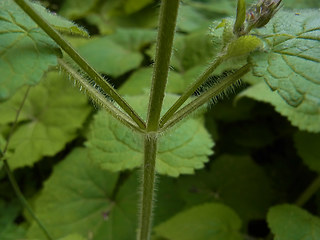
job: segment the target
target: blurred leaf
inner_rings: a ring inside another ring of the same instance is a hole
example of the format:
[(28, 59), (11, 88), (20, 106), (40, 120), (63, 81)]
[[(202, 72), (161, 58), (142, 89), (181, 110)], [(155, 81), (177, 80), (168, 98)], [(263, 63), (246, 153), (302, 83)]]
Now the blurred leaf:
[(201, 29), (208, 29), (209, 26), (211, 22), (211, 19), (206, 18), (205, 16), (192, 7), (184, 4), (181, 4), (179, 9), (179, 13), (177, 21), (177, 28), (182, 31), (187, 32), (192, 32)]
[[(298, 9), (305, 8), (320, 8), (320, 2), (317, 0), (286, 0), (284, 3), (284, 8)], [(296, 12), (299, 13), (299, 10)]]
[(242, 240), (243, 238), (240, 233), (241, 221), (234, 211), (225, 205), (214, 203), (197, 206), (179, 213), (165, 222), (159, 225), (154, 228), (156, 234), (169, 240), (195, 240), (193, 239), (202, 240)]
[(294, 136), (295, 143), (298, 153), (303, 160), (306, 165), (312, 170), (316, 171), (320, 174), (320, 153), (319, 149), (320, 143), (320, 134), (314, 134), (303, 132), (297, 132)]
[(14, 203), (8, 204), (3, 201), (0, 198), (0, 239), (3, 240), (15, 240), (24, 238), (25, 234), (25, 230), (14, 223), (15, 218), (17, 217), (21, 208), (18, 203)]
[(160, 8), (153, 6), (144, 8), (136, 12), (129, 14), (125, 13), (123, 9), (123, 1), (117, 0), (107, 0), (98, 10), (98, 12), (92, 13), (85, 18), (89, 23), (97, 26), (101, 34), (108, 34), (113, 33), (116, 29), (121, 28), (155, 28), (157, 25), (158, 9)]
[(77, 234), (72, 234), (65, 237), (57, 239), (59, 240), (85, 240), (87, 239)]
[(129, 14), (137, 11), (143, 8), (149, 4), (153, 2), (153, 0), (126, 0), (124, 6), (125, 12)]
[(283, 205), (279, 205), (271, 208), (268, 214), (267, 219), (270, 228), (275, 237), (276, 240), (294, 240), (309, 239), (311, 240), (320, 239), (320, 219), (317, 217), (312, 215), (306, 211), (294, 205), (285, 204)]
[[(253, 64), (253, 72), (255, 76), (262, 77), (272, 89), (278, 93), (289, 105), (296, 107), (296, 111), (302, 112), (305, 115), (311, 115), (311, 118), (319, 118), (320, 106), (320, 70), (319, 66), (320, 60), (320, 22), (318, 10), (301, 10), (299, 16), (293, 12), (281, 11), (263, 28), (256, 31), (258, 35), (263, 36), (266, 43), (270, 49), (268, 54), (264, 53), (259, 53), (253, 56), (251, 61)], [(306, 129), (310, 131), (317, 131), (320, 126), (318, 123), (316, 127), (301, 127), (301, 129)], [(301, 124), (309, 125), (310, 120), (305, 118)], [(276, 100), (264, 99), (271, 102)], [(282, 111), (281, 107), (277, 108)]]
[(143, 60), (143, 56), (140, 52), (141, 48), (155, 39), (155, 32), (150, 30), (127, 30), (121, 29), (116, 34), (108, 36), (102, 36), (93, 38), (78, 47), (80, 54), (84, 56), (88, 62), (100, 72), (107, 74), (114, 77), (117, 77), (129, 71), (139, 67)]
[[(78, 233), (82, 236), (94, 240), (113, 240), (124, 240), (131, 239), (136, 233), (136, 227), (137, 186), (136, 175), (133, 175), (120, 186), (116, 195), (114, 196), (116, 184), (118, 179), (118, 174), (105, 171), (96, 166), (89, 161), (87, 157), (87, 153), (85, 149), (76, 149), (64, 160), (55, 167), (52, 176), (45, 182), (43, 190), (35, 202), (35, 211), (37, 215), (47, 226), (54, 238), (58, 238), (66, 235), (72, 232)], [(28, 232), (29, 238), (41, 237), (42, 233), (36, 224), (32, 223), (31, 227)]]
[[(121, 87), (118, 92), (124, 95), (140, 95), (144, 93), (149, 90), (150, 90), (151, 85), (152, 75), (153, 68), (140, 68), (131, 75)], [(166, 89), (166, 92), (171, 93), (182, 93), (184, 85), (183, 79), (182, 79), (181, 75), (173, 71), (172, 70), (169, 74), (168, 81)]]
[(193, 7), (199, 11), (201, 11), (208, 14), (208, 16), (210, 12), (212, 16), (220, 17), (223, 16), (231, 16), (236, 14), (236, 5), (237, 7), (236, 1), (232, 0), (205, 0), (201, 1), (195, 0), (185, 0), (185, 3)]
[(91, 1), (83, 0), (65, 0), (64, 2), (63, 0), (59, 14), (71, 19), (76, 19), (84, 17), (96, 6), (99, 1), (100, 0), (89, 0)]
[(199, 204), (204, 202), (213, 201), (219, 201), (233, 208), (245, 222), (254, 219), (264, 218), (266, 212), (272, 201), (273, 193), (268, 179), (263, 171), (263, 169), (256, 164), (248, 157), (244, 156), (244, 157), (228, 155), (223, 155), (211, 163), (210, 172), (199, 172), (197, 178), (185, 177), (179, 179), (180, 188), (184, 199), (191, 205)]
[[(61, 54), (57, 46), (12, 0), (2, 0), (0, 4), (0, 41), (1, 45), (0, 52), (0, 70), (1, 74), (0, 85), (0, 101), (8, 98), (15, 93), (18, 89), (24, 85), (34, 85), (39, 82), (43, 74), (49, 67), (57, 64), (57, 57)], [(22, 53), (24, 57), (20, 57)]]
[[(275, 110), (284, 116), (288, 118), (292, 125), (297, 126), (301, 130), (306, 130), (312, 132), (320, 132), (320, 114), (314, 114), (313, 109), (308, 109), (307, 102), (296, 107), (293, 107), (287, 104), (281, 96), (275, 92), (271, 91), (271, 89), (263, 82), (259, 83), (254, 85), (239, 94), (238, 97), (248, 97), (253, 99), (271, 104), (275, 107)], [(311, 106), (312, 103), (309, 102)]]
[[(22, 118), (18, 119), (23, 122), (20, 123), (10, 139), (9, 149), (12, 153), (8, 162), (13, 169), (25, 166), (31, 166), (37, 161), (46, 156), (53, 156), (64, 148), (66, 144), (77, 136), (77, 131), (83, 124), (90, 111), (90, 107), (87, 103), (87, 99), (71, 86), (70, 82), (55, 72), (50, 72), (41, 84), (31, 89), (25, 104), (21, 112)], [(21, 96), (14, 97), (5, 103), (5, 107), (0, 107), (0, 116), (9, 108), (11, 116), (4, 115), (13, 122), (15, 118), (16, 112), (21, 103), (16, 99), (22, 99), (25, 93), (25, 89), (23, 89), (16, 94)]]
[[(193, 173), (195, 169), (203, 168), (204, 163), (208, 161), (208, 155), (212, 155), (212, 149), (213, 143), (208, 132), (205, 129), (202, 119), (188, 119), (184, 124), (176, 128), (164, 136), (160, 138), (158, 150), (158, 159), (156, 165), (157, 172), (161, 174), (165, 174), (176, 177), (180, 174), (189, 174)], [(138, 167), (142, 164), (143, 156), (143, 141), (141, 137), (134, 135), (132, 131), (120, 125), (105, 112), (101, 110), (95, 117), (91, 129), (87, 144), (89, 148), (89, 157), (103, 168), (114, 171), (118, 171)], [(142, 96), (128, 97), (127, 99), (137, 111), (141, 115), (145, 118), (148, 105), (147, 94)], [(178, 98), (176, 96), (167, 94), (165, 100), (163, 112)]]

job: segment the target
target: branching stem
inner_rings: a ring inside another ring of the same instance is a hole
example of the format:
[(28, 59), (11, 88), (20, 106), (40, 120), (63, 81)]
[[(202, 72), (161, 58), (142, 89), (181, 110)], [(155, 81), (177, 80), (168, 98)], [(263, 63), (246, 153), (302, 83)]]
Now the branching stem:
[(206, 92), (204, 93), (175, 113), (170, 119), (161, 129), (162, 131), (166, 131), (180, 121), (185, 118), (204, 104), (214, 97), (217, 96), (229, 87), (238, 80), (250, 70), (250, 64), (245, 65), (234, 73), (230, 75), (223, 79), (218, 83)]
[(301, 207), (317, 192), (320, 188), (320, 174), (319, 176), (315, 178), (307, 188), (299, 197), (296, 201), (295, 204)]
[(152, 85), (150, 93), (150, 98), (147, 119), (147, 126), (144, 141), (144, 155), (142, 192), (140, 208), (140, 214), (138, 234), (137, 240), (149, 240), (150, 238), (152, 225), (152, 217), (155, 182), (155, 171), (157, 150), (158, 138), (158, 133), (160, 118), (168, 75), (169, 67), (172, 51), (173, 42), (179, 5), (179, 0), (162, 0), (161, 4), (159, 20), (159, 26), (155, 62), (152, 80)]

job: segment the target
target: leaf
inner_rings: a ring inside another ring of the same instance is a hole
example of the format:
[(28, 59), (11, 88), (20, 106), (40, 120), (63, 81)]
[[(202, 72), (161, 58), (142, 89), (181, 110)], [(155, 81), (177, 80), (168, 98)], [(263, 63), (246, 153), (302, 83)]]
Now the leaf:
[[(9, 151), (13, 153), (8, 160), (9, 164), (13, 169), (25, 166), (31, 166), (37, 161), (46, 156), (53, 156), (64, 148), (66, 144), (77, 136), (77, 131), (83, 124), (90, 111), (90, 107), (87, 103), (87, 99), (83, 96), (75, 89), (71, 85), (68, 81), (55, 72), (50, 72), (41, 84), (31, 89), (29, 95), (20, 115), (24, 116), (19, 120), (21, 121), (11, 138), (9, 146)], [(9, 100), (6, 108), (0, 108), (0, 115), (8, 109), (15, 109), (11, 113), (11, 123), (15, 118), (16, 112), (21, 103), (15, 99), (23, 98), (21, 96), (15, 97)], [(16, 94), (24, 96), (25, 92), (25, 88)]]
[[(149, 90), (150, 90), (151, 84), (152, 74), (153, 68), (140, 68), (132, 74), (120, 88), (118, 93), (125, 95), (140, 95), (144, 93)], [(166, 92), (173, 93), (182, 93), (182, 92), (184, 88), (184, 83), (182, 78), (181, 75), (173, 71), (170, 71), (168, 79), (167, 87), (166, 88)]]
[(194, 0), (186, 0), (185, 3), (195, 8), (199, 11), (209, 14), (213, 16), (219, 17), (222, 15), (226, 16), (235, 15), (236, 11), (236, 5), (237, 7), (236, 1), (232, 0), (206, 0), (202, 1)]
[(87, 31), (83, 28), (72, 22), (56, 14), (51, 12), (39, 4), (37, 3), (31, 3), (32, 7), (53, 26), (57, 30), (63, 33), (66, 33), (78, 35), (85, 37), (89, 37), (89, 35)]
[[(208, 161), (208, 157), (212, 152), (213, 143), (208, 132), (205, 130), (202, 119), (190, 119), (168, 134), (160, 138), (158, 149), (158, 157), (156, 165), (156, 169), (158, 173), (176, 177), (180, 174), (189, 174), (193, 173), (195, 169), (203, 168), (204, 163)], [(134, 135), (131, 130), (118, 125), (120, 124), (113, 119), (104, 111), (100, 111), (95, 117), (90, 129), (87, 145), (89, 149), (89, 157), (95, 162), (101, 165), (102, 168), (114, 171), (118, 171), (138, 167), (142, 164), (143, 156), (143, 142), (141, 136)], [(148, 104), (147, 95), (142, 96), (128, 97), (127, 99), (141, 116), (145, 117)], [(163, 112), (177, 99), (177, 96), (166, 94)]]
[(200, 172), (196, 179), (189, 177), (180, 178), (179, 184), (183, 197), (188, 203), (190, 205), (198, 204), (210, 201), (219, 201), (233, 208), (246, 223), (250, 220), (255, 219), (264, 218), (268, 208), (272, 202), (273, 194), (270, 182), (263, 171), (263, 169), (253, 162), (251, 158), (244, 156), (223, 155), (213, 161), (210, 167), (210, 172)]
[(312, 170), (316, 171), (320, 173), (320, 153), (318, 147), (319, 149), (320, 143), (320, 134), (313, 134), (305, 132), (297, 132), (294, 136), (295, 143), (298, 153), (303, 160), (306, 165)]
[(280, 95), (275, 92), (271, 91), (269, 87), (263, 82), (254, 85), (239, 94), (237, 98), (244, 97), (248, 97), (260, 101), (268, 103), (274, 106), (276, 111), (282, 115), (288, 118), (292, 125), (297, 126), (301, 130), (305, 130), (311, 132), (320, 132), (320, 124), (319, 126), (320, 118), (320, 114), (314, 114), (313, 111), (307, 111), (309, 110), (307, 105), (308, 103), (303, 104), (296, 107), (293, 107), (287, 104)]
[(211, 23), (211, 19), (206, 18), (206, 16), (198, 11), (194, 8), (190, 6), (182, 4), (181, 4), (179, 8), (178, 16), (177, 21), (177, 28), (182, 31), (189, 32), (191, 33), (200, 29), (207, 29)]
[[(308, 8), (320, 8), (320, 2), (317, 0), (286, 0), (284, 4), (284, 7), (287, 8), (295, 9)], [(296, 12), (299, 13), (299, 11)]]
[(236, 39), (229, 44), (227, 51), (227, 55), (229, 58), (233, 57), (237, 57), (246, 55), (251, 52), (257, 49), (257, 48), (261, 48), (263, 44), (261, 40), (257, 37), (252, 35), (245, 35), (247, 36), (242, 36)]
[(241, 226), (241, 221), (237, 215), (228, 207), (224, 205), (216, 203), (210, 203), (206, 204), (200, 205), (184, 211), (176, 215), (167, 221), (155, 227), (155, 231), (157, 235), (164, 237), (169, 240), (195, 240), (193, 239), (202, 240), (239, 240), (243, 239), (239, 231)]
[(59, 238), (59, 240), (86, 240), (85, 238), (77, 234), (71, 234), (67, 236), (62, 238)]
[(129, 71), (139, 67), (143, 60), (143, 56), (140, 52), (140, 49), (145, 45), (153, 41), (155, 37), (155, 32), (147, 30), (119, 30), (115, 35), (96, 37), (89, 40), (86, 43), (79, 46), (78, 49), (81, 55), (83, 55), (88, 61), (91, 64), (100, 72), (107, 74), (113, 77), (117, 77)]
[(283, 204), (271, 208), (268, 214), (267, 219), (269, 226), (271, 230), (275, 235), (275, 240), (297, 240), (308, 239), (313, 240), (320, 239), (320, 219), (312, 215), (306, 211), (296, 206), (287, 204)]
[(291, 106), (297, 107), (297, 111), (302, 112), (315, 118), (319, 115), (320, 109), (320, 47), (320, 22), (318, 10), (301, 10), (297, 16), (294, 12), (281, 11), (269, 22), (265, 28), (261, 28), (261, 30), (257, 30), (258, 35), (263, 36), (265, 41), (269, 48), (268, 53), (259, 53), (253, 56), (251, 61), (253, 64), (253, 72), (255, 76), (262, 77), (273, 90), (278, 92), (281, 97)]
[(19, 211), (21, 210), (18, 203), (12, 203), (8, 204), (3, 201), (0, 198), (0, 214), (1, 212), (0, 219), (0, 239), (3, 240), (15, 240), (24, 238), (25, 234), (25, 232), (23, 228), (17, 226), (14, 222), (15, 219), (18, 215)]
[(136, 12), (143, 8), (149, 4), (153, 2), (153, 0), (126, 0), (124, 6), (125, 12), (129, 14), (132, 13)]
[(48, 68), (50, 66), (55, 66), (57, 63), (57, 58), (61, 53), (55, 43), (40, 29), (37, 26), (12, 0), (2, 0), (0, 4), (0, 41), (1, 45), (0, 50), (0, 70), (1, 74), (0, 85), (0, 101), (7, 99), (17, 91), (21, 87), (24, 85), (34, 85), (39, 82), (43, 74)]
[(64, 0), (62, 4), (59, 13), (60, 14), (68, 18), (72, 19), (76, 19), (84, 17), (89, 14), (90, 10), (94, 8), (97, 5), (98, 1), (99, 0), (93, 0), (89, 1), (85, 0)]
[[(44, 187), (40, 195), (35, 202), (35, 211), (38, 217), (44, 222), (55, 239), (62, 237), (72, 232), (93, 240), (123, 240), (132, 239), (136, 234), (136, 221), (137, 215), (136, 208), (137, 204), (136, 200), (138, 196), (137, 187), (136, 175), (134, 174), (117, 189), (118, 174), (104, 171), (88, 160), (86, 149), (75, 149), (70, 155), (55, 167), (52, 176), (45, 182)], [(33, 222), (27, 234), (30, 238), (34, 238), (43, 236), (37, 225)], [(117, 193), (114, 197), (115, 191)]]

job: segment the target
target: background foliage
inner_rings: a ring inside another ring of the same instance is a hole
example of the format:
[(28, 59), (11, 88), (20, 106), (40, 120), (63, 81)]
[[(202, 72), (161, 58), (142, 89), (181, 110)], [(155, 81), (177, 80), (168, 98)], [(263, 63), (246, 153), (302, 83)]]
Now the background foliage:
[[(320, 171), (320, 74), (319, 70), (320, 54), (320, 14), (318, 10), (300, 10), (304, 8), (320, 8), (319, 0), (292, 1), (286, 0), (283, 9), (270, 24), (255, 33), (269, 36), (263, 43), (272, 50), (267, 55), (254, 54), (249, 61), (257, 61), (252, 72), (245, 76), (241, 86), (215, 105), (211, 104), (207, 111), (201, 111), (161, 138), (157, 167), (159, 178), (153, 236), (153, 240), (178, 240), (199, 239), (222, 240), (269, 239), (273, 236), (278, 240), (320, 239), (320, 196), (318, 192), (301, 207), (294, 204), (317, 176)], [(6, 30), (0, 34), (0, 69), (2, 77), (0, 81), (0, 149), (4, 148), (17, 112), (27, 90), (28, 94), (16, 127), (12, 135), (6, 156), (23, 192), (55, 238), (62, 240), (106, 239), (123, 240), (134, 239), (136, 234), (139, 173), (137, 169), (142, 163), (141, 138), (118, 124), (94, 103), (88, 100), (66, 75), (54, 67), (58, 56), (63, 55), (56, 45), (11, 1), (4, 0), (0, 6), (10, 8), (13, 12), (0, 10), (0, 25)], [(85, 58), (144, 116), (146, 109), (154, 54), (159, 0), (53, 0), (40, 2), (51, 11), (75, 22), (70, 22), (37, 6), (38, 11), (48, 17), (49, 22), (59, 29)], [(164, 111), (191, 82), (220, 50), (222, 37), (209, 34), (209, 26), (219, 23), (221, 18), (235, 16), (236, 0), (186, 0), (181, 3)], [(26, 211), (20, 207), (0, 162), (0, 240), (46, 239)], [(229, 61), (215, 73), (214, 79), (234, 69), (236, 60)], [(33, 46), (28, 50), (20, 54), (25, 45)], [(300, 39), (309, 39), (308, 44)], [(293, 35), (302, 37), (292, 39)], [(90, 38), (81, 37), (89, 34)], [(15, 46), (9, 44), (14, 40)]]

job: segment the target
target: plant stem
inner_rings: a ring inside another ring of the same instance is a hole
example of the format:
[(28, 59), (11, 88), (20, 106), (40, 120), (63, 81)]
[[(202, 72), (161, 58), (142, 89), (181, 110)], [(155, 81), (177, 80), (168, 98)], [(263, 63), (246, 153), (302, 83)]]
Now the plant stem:
[(18, 198), (21, 203), (27, 210), (31, 215), (38, 225), (42, 230), (46, 236), (48, 240), (54, 240), (54, 238), (53, 238), (45, 227), (33, 211), (31, 207), (28, 203), (26, 199), (24, 197), (18, 185), (10, 168), (6, 160), (3, 160), (4, 168), (8, 176), (10, 182)]
[(223, 79), (206, 92), (194, 100), (174, 114), (170, 120), (160, 129), (163, 131), (165, 131), (189, 115), (200, 107), (207, 102), (212, 98), (220, 94), (238, 80), (250, 70), (250, 64), (246, 64), (241, 68), (239, 69), (234, 73), (230, 75)]
[(68, 64), (62, 59), (59, 58), (58, 61), (59, 64), (65, 72), (71, 76), (84, 90), (86, 93), (86, 95), (90, 97), (100, 105), (107, 111), (115, 118), (128, 127), (140, 133), (143, 133), (143, 130), (128, 116), (117, 108), (110, 102), (106, 99), (104, 95), (102, 94), (94, 87), (84, 78)]
[(299, 197), (296, 201), (295, 204), (301, 207), (302, 206), (319, 190), (320, 186), (320, 175), (317, 177), (316, 177), (308, 187)]
[(158, 33), (156, 53), (154, 69), (153, 73), (152, 82), (149, 105), (147, 127), (148, 131), (157, 131), (159, 127), (160, 114), (162, 108), (163, 100), (165, 93), (165, 89), (167, 82), (170, 60), (171, 58), (173, 41), (175, 30), (179, 4), (179, 0), (162, 0), (161, 5), (159, 20), (159, 28)]
[(155, 181), (155, 168), (157, 149), (157, 134), (155, 133), (145, 134), (144, 145), (144, 158), (143, 171), (142, 194), (140, 210), (141, 212), (139, 226), (138, 240), (149, 240), (152, 226), (152, 216), (154, 195)]
[(208, 79), (213, 72), (225, 59), (225, 55), (223, 54), (219, 56), (210, 64), (210, 65), (198, 78), (180, 97), (173, 105), (164, 115), (161, 119), (160, 122), (160, 127), (163, 127), (164, 125), (174, 114), (190, 96)]
[(145, 123), (137, 113), (133, 109), (113, 88), (102, 76), (87, 63), (85, 59), (81, 57), (75, 49), (52, 27), (50, 25), (44, 18), (33, 9), (33, 7), (24, 0), (14, 0), (16, 4), (20, 6), (24, 12), (30, 16), (39, 26), (42, 30), (48, 34), (81, 68), (85, 72), (105, 91), (105, 93), (109, 95), (137, 124), (141, 129), (145, 129)]
[(143, 171), (142, 194), (141, 198), (139, 226), (137, 240), (149, 240), (151, 235), (154, 192), (155, 180), (155, 170), (157, 150), (158, 134), (160, 115), (163, 103), (169, 68), (172, 51), (173, 42), (179, 5), (179, 0), (162, 0), (160, 9), (159, 24), (155, 62), (152, 80), (152, 84), (151, 88), (147, 119), (147, 131), (144, 138), (144, 158)]

